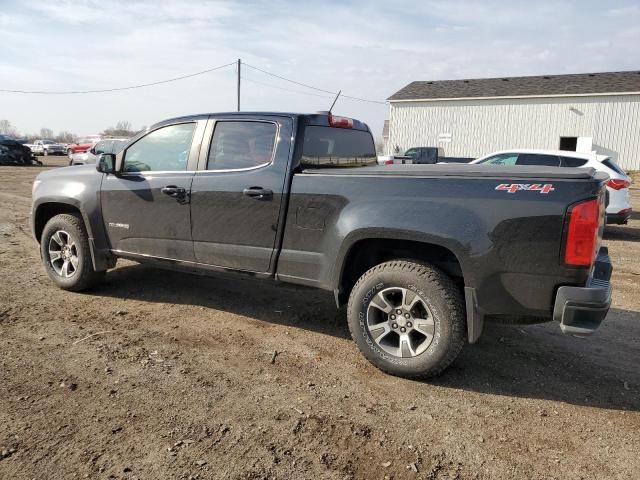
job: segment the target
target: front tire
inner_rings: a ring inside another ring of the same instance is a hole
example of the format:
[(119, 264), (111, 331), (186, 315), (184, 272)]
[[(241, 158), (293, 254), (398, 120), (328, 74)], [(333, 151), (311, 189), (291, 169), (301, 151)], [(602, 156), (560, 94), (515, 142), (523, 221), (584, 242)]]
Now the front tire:
[(87, 231), (79, 214), (59, 214), (50, 219), (45, 226), (40, 240), (41, 256), (48, 275), (61, 289), (77, 292), (87, 290), (95, 285), (104, 278), (105, 271), (95, 271), (93, 267)]
[(413, 379), (423, 379), (437, 376), (453, 362), (460, 352), (466, 340), (466, 325), (463, 299), (459, 289), (446, 274), (432, 265), (405, 261), (391, 261), (377, 265), (366, 272), (357, 282), (351, 292), (348, 304), (348, 324), (352, 337), (365, 357), (378, 368), (393, 375)]

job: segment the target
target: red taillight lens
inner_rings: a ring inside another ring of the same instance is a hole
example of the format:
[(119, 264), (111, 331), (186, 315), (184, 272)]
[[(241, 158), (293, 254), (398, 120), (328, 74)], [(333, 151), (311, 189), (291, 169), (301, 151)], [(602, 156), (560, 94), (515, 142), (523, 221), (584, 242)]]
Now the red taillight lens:
[(621, 189), (630, 187), (631, 183), (627, 180), (619, 179), (611, 179), (607, 182), (607, 186), (615, 190), (619, 190)]
[(569, 221), (566, 241), (565, 258), (565, 264), (575, 266), (590, 266), (595, 259), (597, 252), (600, 225), (603, 209), (602, 202), (598, 199), (593, 199), (573, 205), (569, 213)]
[(390, 159), (389, 160), (385, 160), (384, 163), (384, 165), (390, 165), (394, 163), (394, 161)]
[(329, 118), (329, 123), (331, 127), (344, 128), (353, 128), (353, 119), (345, 117), (334, 116), (330, 114), (328, 118)]

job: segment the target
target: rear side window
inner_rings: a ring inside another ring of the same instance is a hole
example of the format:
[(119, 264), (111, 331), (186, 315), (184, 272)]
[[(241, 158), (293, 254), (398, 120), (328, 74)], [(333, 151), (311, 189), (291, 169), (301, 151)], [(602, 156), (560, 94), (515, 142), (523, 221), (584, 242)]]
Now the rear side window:
[(374, 141), (370, 132), (366, 131), (319, 126), (308, 126), (305, 130), (301, 165), (305, 168), (344, 167), (356, 167), (373, 165), (377, 164)]
[(556, 167), (560, 166), (560, 161), (558, 156), (553, 155), (535, 154), (531, 154), (523, 153), (518, 155), (517, 165), (550, 166)]
[(584, 166), (587, 162), (587, 160), (578, 158), (570, 157), (561, 157), (561, 165), (564, 167), (579, 167)]
[(626, 175), (626, 174), (612, 159), (608, 158), (602, 161), (603, 164), (617, 173), (622, 175)]
[(250, 168), (268, 164), (272, 160), (277, 131), (277, 127), (275, 123), (240, 121), (218, 121), (215, 126), (212, 144), (208, 157), (207, 170), (225, 170)]

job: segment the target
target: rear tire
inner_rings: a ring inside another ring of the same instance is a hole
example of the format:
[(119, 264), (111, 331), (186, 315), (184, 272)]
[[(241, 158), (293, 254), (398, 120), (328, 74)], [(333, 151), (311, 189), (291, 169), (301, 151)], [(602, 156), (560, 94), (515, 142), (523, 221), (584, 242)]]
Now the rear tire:
[(95, 271), (93, 267), (88, 236), (84, 223), (80, 215), (76, 214), (60, 214), (51, 218), (44, 227), (40, 242), (42, 260), (49, 277), (62, 289), (77, 292), (86, 290), (94, 286), (104, 278), (106, 271)]
[(447, 275), (432, 265), (405, 261), (390, 261), (375, 266), (362, 275), (351, 292), (348, 304), (348, 324), (352, 337), (365, 357), (378, 368), (393, 375), (413, 379), (423, 379), (437, 376), (453, 362), (466, 342), (466, 324), (463, 298), (459, 289)]

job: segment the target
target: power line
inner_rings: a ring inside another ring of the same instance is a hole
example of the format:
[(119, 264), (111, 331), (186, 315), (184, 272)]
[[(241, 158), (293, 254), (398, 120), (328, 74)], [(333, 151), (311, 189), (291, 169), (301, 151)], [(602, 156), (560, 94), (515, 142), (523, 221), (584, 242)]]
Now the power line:
[(72, 91), (36, 91), (18, 90), (0, 89), (0, 92), (28, 94), (46, 94), (53, 95), (76, 94), (102, 93), (134, 89), (146, 87), (173, 82), (201, 75), (236, 64), (236, 61), (194, 73), (159, 81), (143, 84), (134, 85), (130, 86), (96, 90)]
[(297, 90), (292, 90), (288, 88), (284, 87), (277, 86), (270, 84), (258, 81), (248, 77), (243, 73), (242, 79), (256, 84), (288, 92), (293, 93), (304, 95), (313, 96), (323, 98), (331, 98), (331, 95), (327, 94), (321, 94), (308, 92), (304, 92)]
[[(104, 89), (88, 90), (58, 91), (0, 89), (0, 92), (7, 93), (50, 95), (62, 95), (103, 93), (130, 90), (174, 82), (201, 75), (225, 68), (233, 65), (239, 67), (239, 60), (222, 65), (210, 68), (197, 72), (159, 81), (122, 87), (117, 87)], [(284, 77), (243, 62), (244, 65), (255, 70), (278, 79), (323, 93), (334, 97), (337, 93)], [(323, 97), (325, 95), (314, 94), (293, 90), (264, 83), (242, 76), (249, 81), (269, 87), (279, 89), (293, 93)], [(386, 105), (386, 102), (362, 98), (343, 94), (340, 98), (377, 104)], [(240, 79), (239, 70), (238, 72), (238, 80)]]
[[(295, 84), (318, 91), (333, 95), (337, 95), (337, 92), (333, 92), (300, 82), (278, 75), (259, 68), (245, 62), (244, 65), (258, 71), (276, 78)], [(347, 98), (353, 100), (386, 105), (386, 102), (361, 98), (347, 95), (342, 95), (341, 98)]]

